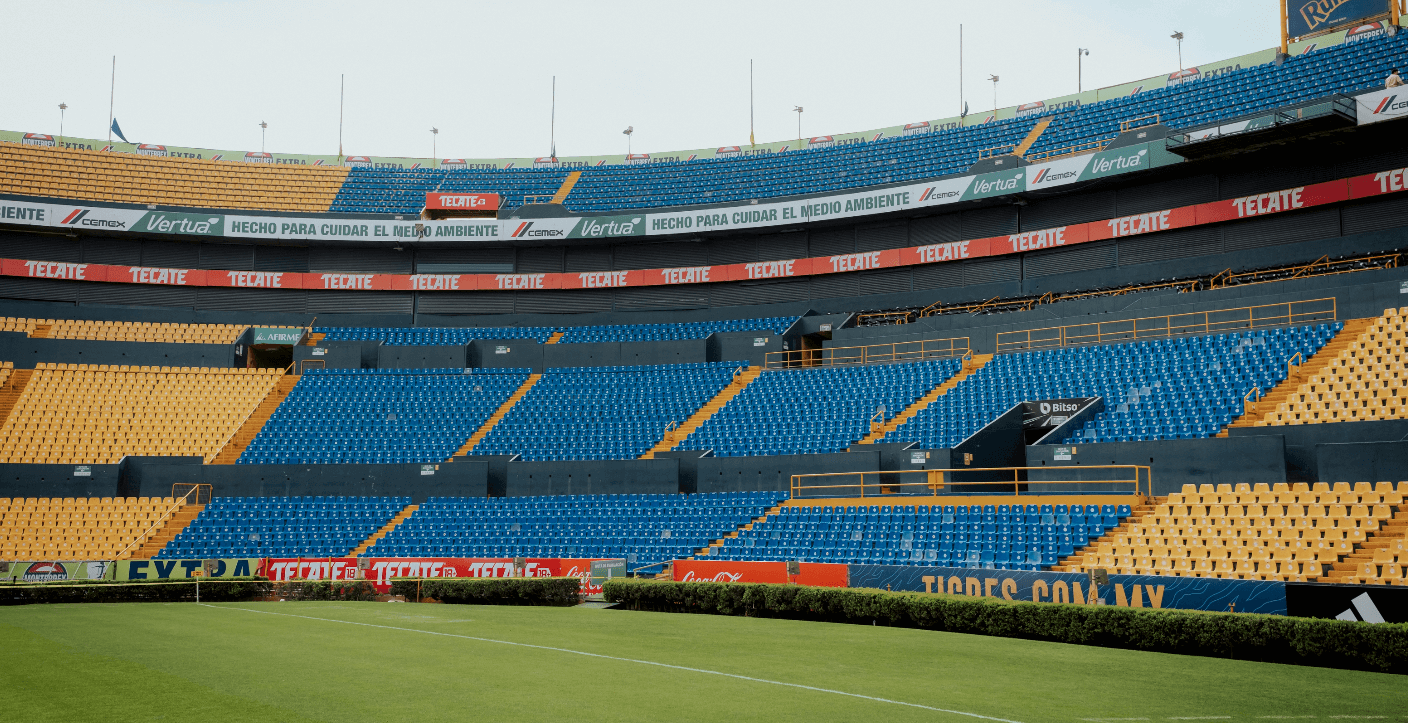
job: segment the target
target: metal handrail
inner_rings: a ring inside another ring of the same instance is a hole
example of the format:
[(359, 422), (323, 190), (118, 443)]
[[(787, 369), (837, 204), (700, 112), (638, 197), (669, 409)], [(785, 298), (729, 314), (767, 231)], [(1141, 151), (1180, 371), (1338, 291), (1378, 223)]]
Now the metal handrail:
[[(1021, 496), (1021, 485), (1120, 484), (1132, 484), (1134, 496), (1145, 498), (1152, 497), (1152, 467), (1148, 465), (1079, 465), (1067, 466), (968, 468), (801, 474), (791, 475), (789, 489), (791, 498), (796, 500), (803, 491), (818, 490), (858, 490), (858, 494), (836, 494), (828, 492), (827, 497), (850, 497), (867, 498), (866, 489), (880, 488), (880, 494), (870, 493), (871, 497), (893, 498), (900, 495), (899, 489), (906, 487), (922, 487), (928, 490), (928, 496), (938, 497), (941, 491), (951, 487), (1013, 484), (1013, 496)], [(1082, 479), (1048, 480), (1021, 480), (1022, 472), (1039, 471), (1048, 474), (1058, 474), (1065, 470), (1099, 470), (1103, 469), (1132, 471), (1133, 479), (1100, 480)], [(962, 482), (952, 480), (954, 473), (1009, 473), (1013, 474), (1010, 482), (997, 480)], [(858, 477), (860, 484), (837, 484), (805, 485), (806, 481), (819, 478)], [(883, 476), (925, 475), (925, 482), (884, 481)], [(874, 476), (877, 481), (866, 483), (867, 476)]]
[(765, 354), (764, 369), (807, 368), (846, 365), (857, 365), (914, 361), (961, 356), (972, 349), (970, 337), (955, 338), (888, 343), (847, 347), (825, 347), (818, 349), (794, 350), (771, 352)]
[[(1221, 288), (1234, 284), (1241, 286), (1257, 283), (1286, 280), (1287, 277), (1259, 279), (1270, 275), (1291, 273), (1290, 279), (1307, 278), (1314, 276), (1335, 275), (1379, 268), (1397, 268), (1401, 254), (1379, 254), (1366, 257), (1336, 259), (1332, 261), (1327, 254), (1310, 263), (1232, 274), (1230, 268), (1214, 276), (1209, 283), (1209, 289)], [(1350, 265), (1355, 267), (1336, 270), (1336, 267)]]
[(999, 155), (1015, 155), (1017, 144), (1005, 144), (997, 146), (981, 149), (977, 152), (979, 160), (995, 157)]
[(1089, 141), (1081, 143), (1037, 152), (1028, 153), (1025, 157), (1027, 161), (1050, 160), (1102, 150), (1109, 143), (1106, 141)]
[(1242, 397), (1243, 405), (1243, 414), (1255, 413), (1257, 403), (1262, 396), (1260, 387), (1253, 387)]
[(193, 494), (198, 494), (201, 488), (212, 489), (209, 484), (198, 484), (192, 486), (191, 490), (184, 495), (180, 496), (174, 504), (160, 515), (154, 523), (140, 535), (136, 537), (128, 545), (114, 553), (113, 559), (121, 559), (123, 555), (133, 548), (144, 544), (149, 540), (152, 533), (168, 522), (174, 513), (189, 502), (189, 497)]
[[(1156, 113), (1120, 121), (1120, 129), (1122, 133), (1132, 129), (1160, 123), (1160, 115)], [(1140, 121), (1152, 121), (1146, 123)]]
[[(997, 333), (997, 352), (1056, 348), (1084, 344), (1130, 341), (1153, 338), (1167, 338), (1188, 334), (1201, 334), (1337, 320), (1336, 299), (1332, 297), (1311, 300), (1121, 320), (1086, 323)], [(1213, 315), (1232, 314), (1236, 317), (1218, 321)], [(1321, 305), (1329, 308), (1298, 310), (1311, 305)], [(1278, 310), (1276, 314), (1258, 314), (1265, 310)]]

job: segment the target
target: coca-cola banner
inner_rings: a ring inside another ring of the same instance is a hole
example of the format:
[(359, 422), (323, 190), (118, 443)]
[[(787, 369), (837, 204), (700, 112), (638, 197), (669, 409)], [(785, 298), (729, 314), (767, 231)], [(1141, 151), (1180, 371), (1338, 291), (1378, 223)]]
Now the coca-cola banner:
[[(366, 567), (363, 577), (371, 581), (380, 592), (388, 592), (392, 579), (438, 577), (453, 578), (514, 577), (552, 577), (571, 576), (580, 577), (586, 594), (600, 593), (600, 588), (592, 588), (590, 581), (590, 559), (527, 558), (519, 569), (512, 558), (365, 558)], [(358, 558), (292, 558), (265, 560), (266, 575), (273, 581), (285, 581), (298, 579), (319, 580), (325, 579), (342, 580), (358, 579)]]
[(848, 587), (848, 566), (843, 564), (821, 563), (798, 563), (798, 573), (789, 574), (787, 562), (754, 562), (711, 560), (678, 560), (673, 563), (673, 579), (677, 581), (775, 583), (784, 584), (788, 583), (825, 587)]

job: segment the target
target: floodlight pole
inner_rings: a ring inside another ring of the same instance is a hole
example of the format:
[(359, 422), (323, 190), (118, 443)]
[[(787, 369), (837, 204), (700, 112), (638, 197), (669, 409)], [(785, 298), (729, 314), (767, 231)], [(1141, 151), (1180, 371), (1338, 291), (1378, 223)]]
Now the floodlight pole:
[(1183, 66), (1181, 59), (1181, 43), (1185, 35), (1180, 31), (1175, 31), (1170, 37), (1177, 41), (1179, 71), (1182, 72)]
[(59, 137), (59, 146), (61, 149), (64, 145), (64, 115), (67, 107), (66, 103), (61, 102), (58, 107), (61, 112), (61, 125)]
[(1083, 67), (1082, 65), (1083, 57), (1089, 55), (1089, 49), (1078, 48), (1078, 93), (1083, 91), (1082, 81)]

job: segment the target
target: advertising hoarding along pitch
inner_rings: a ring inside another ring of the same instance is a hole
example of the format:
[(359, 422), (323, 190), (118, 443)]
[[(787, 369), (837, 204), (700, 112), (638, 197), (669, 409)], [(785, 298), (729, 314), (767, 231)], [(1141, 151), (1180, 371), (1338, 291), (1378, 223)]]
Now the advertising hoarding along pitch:
[(1331, 30), (1369, 18), (1389, 14), (1391, 0), (1282, 0), (1286, 3), (1287, 31), (1289, 36), (1299, 37)]

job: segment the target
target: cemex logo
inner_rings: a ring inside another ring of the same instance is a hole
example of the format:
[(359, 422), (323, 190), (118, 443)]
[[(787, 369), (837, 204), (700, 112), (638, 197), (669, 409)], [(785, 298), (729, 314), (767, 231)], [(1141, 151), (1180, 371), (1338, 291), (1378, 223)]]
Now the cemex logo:
[(1397, 101), (1397, 94), (1384, 98), (1374, 109), (1371, 114), (1376, 115), (1391, 111), (1401, 111), (1408, 106), (1408, 99), (1401, 103)]
[(948, 191), (938, 191), (936, 187), (927, 187), (918, 200), (923, 201), (951, 197), (956, 197), (962, 194), (962, 190)]
[(1032, 184), (1040, 184), (1044, 182), (1052, 182), (1078, 176), (1082, 172), (1079, 170), (1051, 173), (1051, 167), (1045, 167), (1032, 180)]
[(554, 237), (562, 237), (566, 235), (566, 231), (559, 229), (534, 229), (534, 222), (522, 222), (510, 235), (511, 238), (531, 238)]
[(696, 578), (694, 570), (689, 570), (681, 580), (681, 582), (700, 581), (725, 582), (739, 582), (743, 576), (743, 573), (733, 573), (725, 571), (718, 572), (711, 578)]
[(76, 209), (59, 222), (62, 225), (68, 225), (72, 226), (77, 225), (93, 227), (114, 228), (126, 228), (126, 223), (122, 221), (111, 220), (107, 219), (91, 219), (87, 218), (92, 209)]
[(55, 562), (36, 562), (29, 566), (22, 575), (22, 579), (28, 582), (50, 582), (68, 580), (68, 573), (62, 564)]
[(1373, 623), (1384, 623), (1385, 620), (1374, 603), (1368, 592), (1365, 592), (1351, 600), (1351, 607), (1338, 614), (1335, 619), (1353, 622), (1358, 621)]

